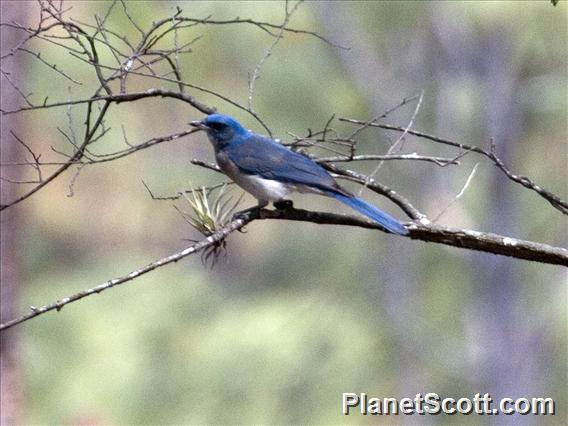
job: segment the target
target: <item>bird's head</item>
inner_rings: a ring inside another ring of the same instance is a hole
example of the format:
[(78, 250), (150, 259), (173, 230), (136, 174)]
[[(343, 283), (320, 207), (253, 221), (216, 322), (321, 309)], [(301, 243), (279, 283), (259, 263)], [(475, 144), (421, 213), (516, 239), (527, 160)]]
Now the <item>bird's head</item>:
[(190, 122), (190, 125), (199, 129), (206, 131), (209, 138), (216, 148), (220, 148), (228, 144), (228, 143), (237, 142), (244, 136), (248, 135), (248, 130), (243, 127), (240, 123), (230, 116), (219, 114), (211, 114), (202, 120)]

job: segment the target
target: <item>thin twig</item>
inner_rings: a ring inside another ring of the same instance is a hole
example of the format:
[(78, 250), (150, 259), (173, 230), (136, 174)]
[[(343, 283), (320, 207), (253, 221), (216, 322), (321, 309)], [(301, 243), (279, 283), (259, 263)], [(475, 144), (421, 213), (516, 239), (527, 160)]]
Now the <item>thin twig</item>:
[(177, 200), (181, 198), (186, 194), (194, 193), (196, 191), (203, 191), (201, 190), (210, 191), (220, 188), (225, 187), (229, 185), (233, 185), (235, 182), (229, 181), (220, 183), (220, 184), (208, 186), (201, 187), (197, 190), (191, 189), (178, 192), (176, 195), (165, 196), (161, 196), (154, 194), (147, 184), (143, 180), (142, 183), (148, 192), (150, 196), (153, 200), (164, 201), (168, 200), (171, 201)]
[[(85, 131), (85, 136), (82, 144), (76, 152), (70, 157), (70, 161), (66, 163), (35, 187), (23, 195), (8, 203), (0, 205), (0, 211), (15, 205), (31, 196), (54, 180), (70, 167), (75, 161), (81, 159), (88, 144), (98, 129), (111, 102), (106, 102), (104, 105), (102, 110), (92, 128), (89, 125), (89, 120), (87, 120), (87, 125)], [(89, 111), (86, 117), (90, 117), (90, 106)]]
[(249, 81), (248, 108), (249, 110), (254, 111), (253, 104), (253, 100), (255, 84), (260, 75), (261, 68), (265, 62), (271, 55), (273, 51), (283, 37), (285, 29), (292, 16), (303, 1), (304, 0), (298, 0), (291, 10), (288, 10), (288, 0), (285, 0), (285, 18), (273, 42), (266, 51), (260, 60), (257, 64)]
[[(536, 184), (531, 180), (524, 176), (512, 173), (497, 156), (494, 152), (489, 152), (477, 146), (460, 143), (418, 131), (407, 129), (403, 127), (386, 124), (373, 123), (368, 126), (394, 131), (403, 132), (438, 143), (456, 147), (463, 151), (474, 152), (485, 156), (491, 160), (509, 179), (537, 193), (551, 204), (556, 209), (568, 216), (568, 203), (556, 195)], [(340, 121), (356, 124), (364, 124), (364, 121), (345, 118), (339, 118)]]
[(73, 83), (78, 85), (82, 85), (82, 83), (72, 77), (57, 67), (57, 65), (55, 64), (50, 63), (41, 57), (41, 54), (27, 49), (25, 48), (20, 48), (19, 50), (23, 52), (25, 52), (33, 56), (41, 62), (65, 78)]
[(395, 160), (406, 160), (432, 162), (441, 167), (449, 165), (460, 165), (459, 161), (455, 158), (451, 158), (431, 156), (423, 156), (416, 153), (412, 153), (408, 154), (386, 155), (365, 154), (367, 155), (350, 155), (331, 157), (313, 157), (313, 159), (319, 162), (341, 162), (364, 161), (374, 161), (378, 160), (382, 161)]
[(17, 84), (10, 79), (9, 74), (0, 68), (0, 73), (5, 77), (8, 82), (24, 100), (29, 106), (30, 108), (34, 107), (34, 104), (28, 99), (31, 95), (31, 93), (27, 95), (23, 93), (23, 91), (19, 88)]
[(150, 97), (167, 97), (182, 100), (188, 103), (200, 111), (206, 114), (211, 114), (215, 112), (215, 110), (198, 101), (192, 96), (173, 91), (155, 88), (157, 89), (149, 89), (143, 92), (136, 92), (124, 94), (113, 94), (102, 96), (98, 96), (91, 98), (72, 101), (67, 101), (41, 105), (30, 107), (24, 107), (16, 110), (2, 111), (3, 114), (7, 115), (25, 111), (73, 105), (102, 101), (117, 103), (137, 101), (137, 100)]
[(456, 202), (462, 197), (469, 186), (474, 176), (479, 165), (479, 163), (477, 163), (472, 170), (467, 179), (465, 183), (460, 191), (448, 205), (438, 213), (432, 221), (434, 223), (436, 223), (441, 216)]
[[(424, 92), (423, 90), (420, 94), (419, 98), (412, 116), (410, 120), (403, 133), (399, 137), (389, 148), (386, 154), (389, 155), (393, 153), (397, 149), (402, 146), (405, 137), (413, 125), (422, 104)], [(381, 160), (374, 169), (368, 177), (373, 180), (383, 165), (385, 160)], [(359, 191), (359, 195), (361, 195), (366, 186), (362, 186)]]

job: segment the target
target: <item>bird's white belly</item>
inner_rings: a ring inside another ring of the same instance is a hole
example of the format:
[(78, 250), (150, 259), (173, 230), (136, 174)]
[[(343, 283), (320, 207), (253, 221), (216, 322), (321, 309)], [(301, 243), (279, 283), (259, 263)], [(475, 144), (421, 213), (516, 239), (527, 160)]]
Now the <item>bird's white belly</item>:
[(281, 182), (262, 178), (262, 177), (244, 174), (241, 174), (232, 178), (239, 186), (261, 201), (269, 201), (273, 202), (285, 199), (293, 190), (293, 186), (287, 185)]
[(217, 152), (216, 157), (217, 163), (224, 173), (243, 189), (248, 192), (260, 201), (271, 202), (283, 200), (289, 194), (295, 190), (294, 185), (290, 184), (286, 184), (278, 181), (263, 178), (257, 175), (252, 175), (241, 172), (235, 164), (230, 160), (226, 154), (222, 152)]

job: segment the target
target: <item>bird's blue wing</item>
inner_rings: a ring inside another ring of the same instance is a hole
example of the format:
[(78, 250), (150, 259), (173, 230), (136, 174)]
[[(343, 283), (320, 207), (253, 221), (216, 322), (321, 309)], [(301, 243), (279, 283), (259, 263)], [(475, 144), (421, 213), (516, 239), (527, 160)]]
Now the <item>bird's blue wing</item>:
[(307, 157), (290, 150), (269, 138), (254, 134), (250, 134), (245, 138), (238, 140), (224, 148), (230, 159), (243, 173), (260, 176), (264, 178), (297, 185), (304, 185), (321, 190), (323, 194), (334, 198), (373, 220), (389, 231), (396, 234), (405, 235), (410, 232), (393, 217), (361, 199), (356, 197), (342, 189), (325, 169)]
[(271, 179), (287, 183), (305, 185), (332, 192), (345, 193), (325, 169), (304, 155), (292, 151), (269, 138), (251, 133), (247, 138), (236, 144), (232, 144), (225, 149), (232, 162), (242, 171), (248, 174), (259, 175), (267, 179)]

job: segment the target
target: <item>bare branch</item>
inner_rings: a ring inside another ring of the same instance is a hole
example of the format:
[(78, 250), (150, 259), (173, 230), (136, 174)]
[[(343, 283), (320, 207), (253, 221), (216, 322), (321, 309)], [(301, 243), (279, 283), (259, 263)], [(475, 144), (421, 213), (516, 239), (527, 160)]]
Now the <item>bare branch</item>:
[[(242, 19), (238, 17), (230, 20), (214, 20), (209, 17), (202, 19), (178, 17), (178, 20), (183, 21), (209, 25), (246, 24), (256, 26), (274, 37), (278, 35), (270, 30), (280, 30), (281, 26), (279, 25), (261, 21), (257, 21), (252, 19)], [(350, 48), (334, 43), (317, 33), (313, 31), (297, 29), (287, 27), (283, 30), (286, 32), (303, 35), (308, 35), (316, 38), (330, 45), (330, 46), (344, 50), (350, 50)]]
[(58, 69), (56, 64), (52, 64), (48, 62), (44, 59), (42, 58), (40, 53), (34, 52), (25, 48), (20, 48), (19, 50), (23, 52), (25, 52), (33, 56), (41, 62), (65, 78), (73, 83), (78, 85), (82, 85), (82, 83), (74, 79), (66, 73), (60, 69), (59, 68)]
[(101, 158), (83, 163), (87, 164), (94, 164), (112, 161), (125, 157), (139, 151), (161, 143), (176, 140), (198, 131), (197, 129), (192, 128), (187, 130), (170, 135), (152, 138), (142, 143), (130, 147), (121, 151), (100, 155)]
[(389, 109), (380, 114), (372, 119), (364, 123), (353, 132), (347, 139), (352, 139), (359, 133), (373, 124), (377, 121), (387, 117), (389, 115), (403, 106), (417, 99), (421, 95), (415, 95), (409, 98), (404, 98), (400, 103)]
[[(456, 142), (414, 130), (409, 130), (403, 127), (395, 126), (388, 124), (371, 123), (367, 126), (402, 132), (405, 132), (409, 134), (435, 142), (459, 148), (463, 150), (475, 152), (483, 155), (490, 159), (510, 180), (520, 184), (526, 188), (536, 192), (543, 198), (547, 200), (552, 206), (564, 214), (568, 216), (568, 203), (556, 195), (536, 184), (528, 178), (524, 176), (513, 174), (496, 155), (494, 152), (489, 152), (477, 146), (469, 145)], [(343, 118), (339, 118), (340, 121), (356, 124), (366, 124), (360, 120)]]
[[(72, 155), (64, 153), (52, 147), (52, 150), (68, 159), (66, 162), (40, 162), (38, 157), (37, 166), (52, 166), (75, 165), (91, 165), (113, 161), (125, 157), (134, 153), (158, 144), (165, 142), (173, 141), (198, 131), (194, 128), (166, 136), (155, 137), (136, 145), (129, 145), (129, 148), (119, 151), (103, 154), (90, 154), (98, 158), (91, 158), (85, 154), (86, 148), (81, 159), (72, 160)], [(29, 162), (8, 162), (4, 163), (0, 163), (0, 166), (14, 166), (35, 165)], [(70, 138), (59, 129), (66, 138)]]
[(33, 103), (29, 100), (29, 96), (31, 96), (31, 93), (27, 95), (23, 93), (23, 91), (19, 88), (17, 84), (11, 80), (8, 73), (1, 69), (0, 68), (0, 72), (8, 82), (25, 101), (29, 106), (30, 107), (34, 107)]
[[(0, 325), (0, 330), (4, 330), (53, 310), (59, 311), (66, 305), (116, 286), (123, 284), (159, 268), (205, 249), (223, 240), (234, 231), (241, 229), (246, 225), (256, 219), (276, 219), (309, 222), (319, 224), (348, 225), (372, 229), (381, 229), (378, 224), (354, 217), (331, 213), (315, 212), (291, 208), (283, 210), (256, 210), (245, 213), (208, 237), (192, 245), (181, 251), (166, 257), (135, 270), (126, 275), (105, 282), (97, 286), (87, 289), (38, 308), (33, 306), (29, 313)], [(423, 241), (436, 242), (458, 247), (545, 263), (568, 266), (568, 250), (543, 244), (520, 240), (489, 233), (468, 230), (448, 228), (432, 224), (424, 225), (416, 223), (412, 223), (406, 226), (410, 231), (409, 238)]]
[(372, 154), (364, 155), (349, 155), (333, 157), (315, 157), (313, 159), (319, 162), (341, 162), (364, 161), (374, 161), (378, 160), (382, 161), (395, 160), (403, 160), (422, 161), (435, 163), (437, 165), (443, 167), (449, 165), (460, 165), (459, 161), (455, 158), (451, 158), (431, 156), (423, 156), (416, 153), (411, 153), (409, 154), (387, 155), (376, 155)]
[(284, 20), (273, 42), (266, 51), (260, 60), (257, 64), (249, 81), (248, 109), (252, 111), (254, 110), (253, 105), (253, 98), (254, 94), (255, 84), (257, 80), (260, 76), (260, 72), (262, 67), (264, 63), (271, 55), (273, 51), (282, 38), (286, 27), (292, 16), (297, 9), (304, 0), (298, 0), (291, 10), (288, 10), (288, 4), (287, 0), (286, 0), (285, 5), (285, 15)]
[(125, 0), (120, 0), (121, 4), (122, 4), (124, 13), (127, 17), (128, 19), (131, 23), (141, 34), (143, 37), (145, 34), (145, 32), (141, 29), (128, 12), (127, 7), (124, 1)]
[[(89, 118), (88, 118), (85, 132), (85, 136), (82, 144), (76, 152), (70, 157), (70, 161), (64, 164), (51, 175), (28, 192), (7, 204), (0, 205), (0, 211), (10, 207), (28, 198), (55, 179), (71, 166), (76, 161), (81, 159), (87, 146), (99, 127), (110, 104), (110, 102), (106, 101), (97, 119), (92, 128), (89, 125)], [(90, 117), (91, 104), (89, 104), (89, 111), (86, 117)]]
[[(24, 183), (41, 183), (43, 180), (41, 168), (40, 159), (41, 155), (34, 152), (28, 144), (27, 144), (10, 129), (10, 132), (14, 138), (18, 141), (18, 143), (24, 147), (33, 158), (33, 162), (27, 162), (24, 164), (29, 165), (35, 169), (38, 175), (37, 181), (33, 181), (21, 182)], [(6, 180), (6, 178), (3, 179)]]
[[(170, 200), (171, 201), (177, 200), (181, 198), (186, 194), (194, 193), (196, 190), (193, 189), (181, 191), (174, 195), (164, 196), (156, 195), (143, 180), (142, 183), (146, 189), (153, 200), (160, 201)], [(215, 185), (200, 187), (199, 191), (204, 190), (209, 192), (210, 191), (230, 185), (234, 185), (234, 182), (230, 181), (226, 181), (219, 184)]]
[(90, 295), (97, 294), (103, 291), (130, 281), (165, 265), (176, 262), (186, 257), (213, 245), (227, 237), (231, 233), (236, 230), (240, 229), (252, 220), (252, 217), (237, 219), (215, 233), (199, 242), (190, 246), (179, 252), (166, 257), (135, 270), (123, 276), (105, 282), (99, 285), (82, 291), (61, 299), (54, 303), (37, 308), (32, 306), (31, 312), (16, 319), (12, 320), (0, 325), (0, 330), (4, 330), (43, 314), (53, 310), (59, 311), (66, 305), (72, 303)]
[(462, 197), (469, 186), (474, 176), (479, 165), (479, 163), (477, 163), (472, 170), (467, 179), (464, 185), (460, 191), (448, 205), (438, 213), (432, 221), (433, 223), (437, 222), (440, 217), (456, 202)]
[[(69, 185), (70, 195), (78, 175), (85, 166), (119, 159), (160, 143), (175, 140), (198, 131), (190, 129), (166, 136), (155, 137), (139, 144), (130, 144), (123, 125), (122, 132), (126, 148), (114, 152), (94, 153), (91, 147), (111, 130), (105, 124), (107, 112), (111, 105), (154, 97), (172, 98), (183, 101), (204, 114), (215, 113), (215, 109), (184, 93), (185, 89), (209, 94), (251, 115), (272, 136), (270, 129), (253, 109), (254, 90), (264, 65), (282, 38), (291, 33), (309, 35), (334, 45), (314, 32), (288, 28), (291, 17), (301, 3), (285, 3), (285, 17), (281, 25), (246, 19), (214, 20), (209, 17), (199, 19), (183, 17), (181, 8), (143, 29), (131, 16), (123, 0), (114, 0), (103, 17), (95, 16), (95, 26), (66, 17), (67, 9), (49, 0), (41, 3), (38, 27), (30, 28), (14, 23), (1, 25), (24, 32), (24, 39), (3, 56), (3, 60), (20, 52), (33, 56), (65, 78), (79, 84), (55, 64), (48, 62), (28, 46), (32, 39), (45, 41), (66, 51), (74, 58), (91, 66), (95, 76), (93, 97), (47, 104), (47, 96), (42, 105), (35, 105), (10, 78), (10, 74), (2, 70), (2, 74), (24, 99), (27, 106), (11, 111), (1, 111), (5, 115), (63, 106), (67, 108), (69, 132), (58, 129), (72, 147), (69, 154), (53, 150), (64, 156), (65, 161), (40, 163), (40, 156), (14, 134), (15, 138), (28, 150), (34, 160), (9, 164), (35, 167), (39, 180), (23, 182), (37, 184), (34, 188), (10, 203), (0, 206), (1, 211), (31, 196), (71, 167), (76, 166), (77, 170)], [(488, 150), (443, 139), (412, 130), (423, 100), (421, 95), (406, 99), (369, 121), (338, 119), (358, 126), (345, 138), (331, 127), (334, 115), (326, 122), (323, 130), (314, 133), (310, 128), (306, 137), (294, 136), (291, 148), (308, 155), (307, 148), (316, 147), (338, 154), (330, 157), (311, 157), (340, 179), (347, 179), (390, 199), (414, 222), (407, 224), (409, 238), (551, 264), (568, 265), (568, 253), (565, 249), (478, 231), (448, 228), (434, 224), (407, 199), (396, 191), (373, 179), (385, 160), (406, 160), (430, 162), (442, 167), (458, 163), (460, 158), (472, 151), (488, 158), (511, 180), (535, 191), (563, 213), (568, 215), (568, 205), (556, 196), (538, 186), (527, 178), (513, 174), (496, 155), (493, 142)], [(198, 25), (228, 25), (244, 24), (258, 28), (275, 38), (255, 67), (249, 82), (248, 107), (216, 91), (185, 82), (179, 66), (179, 56), (192, 50), (190, 46), (202, 36), (198, 36), (183, 44), (178, 43), (189, 31), (181, 32)], [(127, 282), (160, 267), (197, 252), (209, 253), (209, 248), (224, 242), (228, 235), (257, 219), (277, 219), (381, 229), (378, 225), (358, 217), (288, 208), (280, 210), (259, 210), (245, 213), (203, 240), (180, 252), (151, 263), (128, 274), (44, 306), (32, 309), (30, 313), (0, 326), (4, 329), (110, 288)], [(398, 131), (399, 136), (386, 155), (357, 155), (357, 134), (369, 127)], [(408, 134), (458, 148), (459, 152), (454, 158), (409, 154), (393, 154)], [(129, 21), (139, 34), (138, 43), (131, 43), (125, 36), (107, 27), (107, 20), (118, 1)], [(376, 122), (417, 98), (414, 112), (407, 126), (399, 127)], [(158, 85), (173, 85), (178, 91), (156, 88), (140, 92), (127, 93), (127, 78), (132, 75), (140, 76)], [(370, 176), (338, 167), (335, 162), (380, 161)], [(72, 106), (87, 104), (83, 135), (75, 134), (71, 112)], [(465, 193), (476, 171), (476, 165), (459, 194), (438, 216), (436, 220)], [(58, 166), (55, 171), (44, 180), (40, 168), (47, 165)], [(143, 183), (153, 199), (176, 199), (190, 191), (180, 191), (177, 196), (156, 197), (147, 185)], [(193, 164), (218, 172), (217, 165), (193, 159)], [(108, 64), (100, 61), (109, 57), (109, 51), (112, 56)], [(164, 45), (173, 39), (173, 47)], [(119, 93), (113, 92), (119, 84)]]
[[(423, 99), (424, 91), (422, 91), (419, 96), (415, 109), (411, 118), (404, 131), (399, 137), (389, 148), (386, 155), (392, 154), (399, 146), (399, 144), (401, 148), (406, 135), (413, 125), (416, 118), (421, 107)], [(384, 163), (384, 160), (381, 160), (374, 169), (369, 176), (369, 179), (373, 179), (377, 174)], [(363, 186), (359, 191), (359, 195), (361, 195), (366, 186)]]
[(101, 101), (105, 101), (111, 103), (115, 103), (130, 102), (145, 98), (154, 97), (167, 97), (182, 100), (188, 103), (200, 111), (206, 114), (211, 114), (215, 112), (215, 109), (207, 106), (196, 100), (193, 96), (163, 89), (148, 89), (147, 91), (122, 94), (112, 94), (104, 96), (98, 96), (91, 98), (72, 101), (66, 101), (30, 107), (24, 107), (16, 110), (2, 111), (3, 114), (7, 115), (27, 111), (57, 107), (81, 104)]

